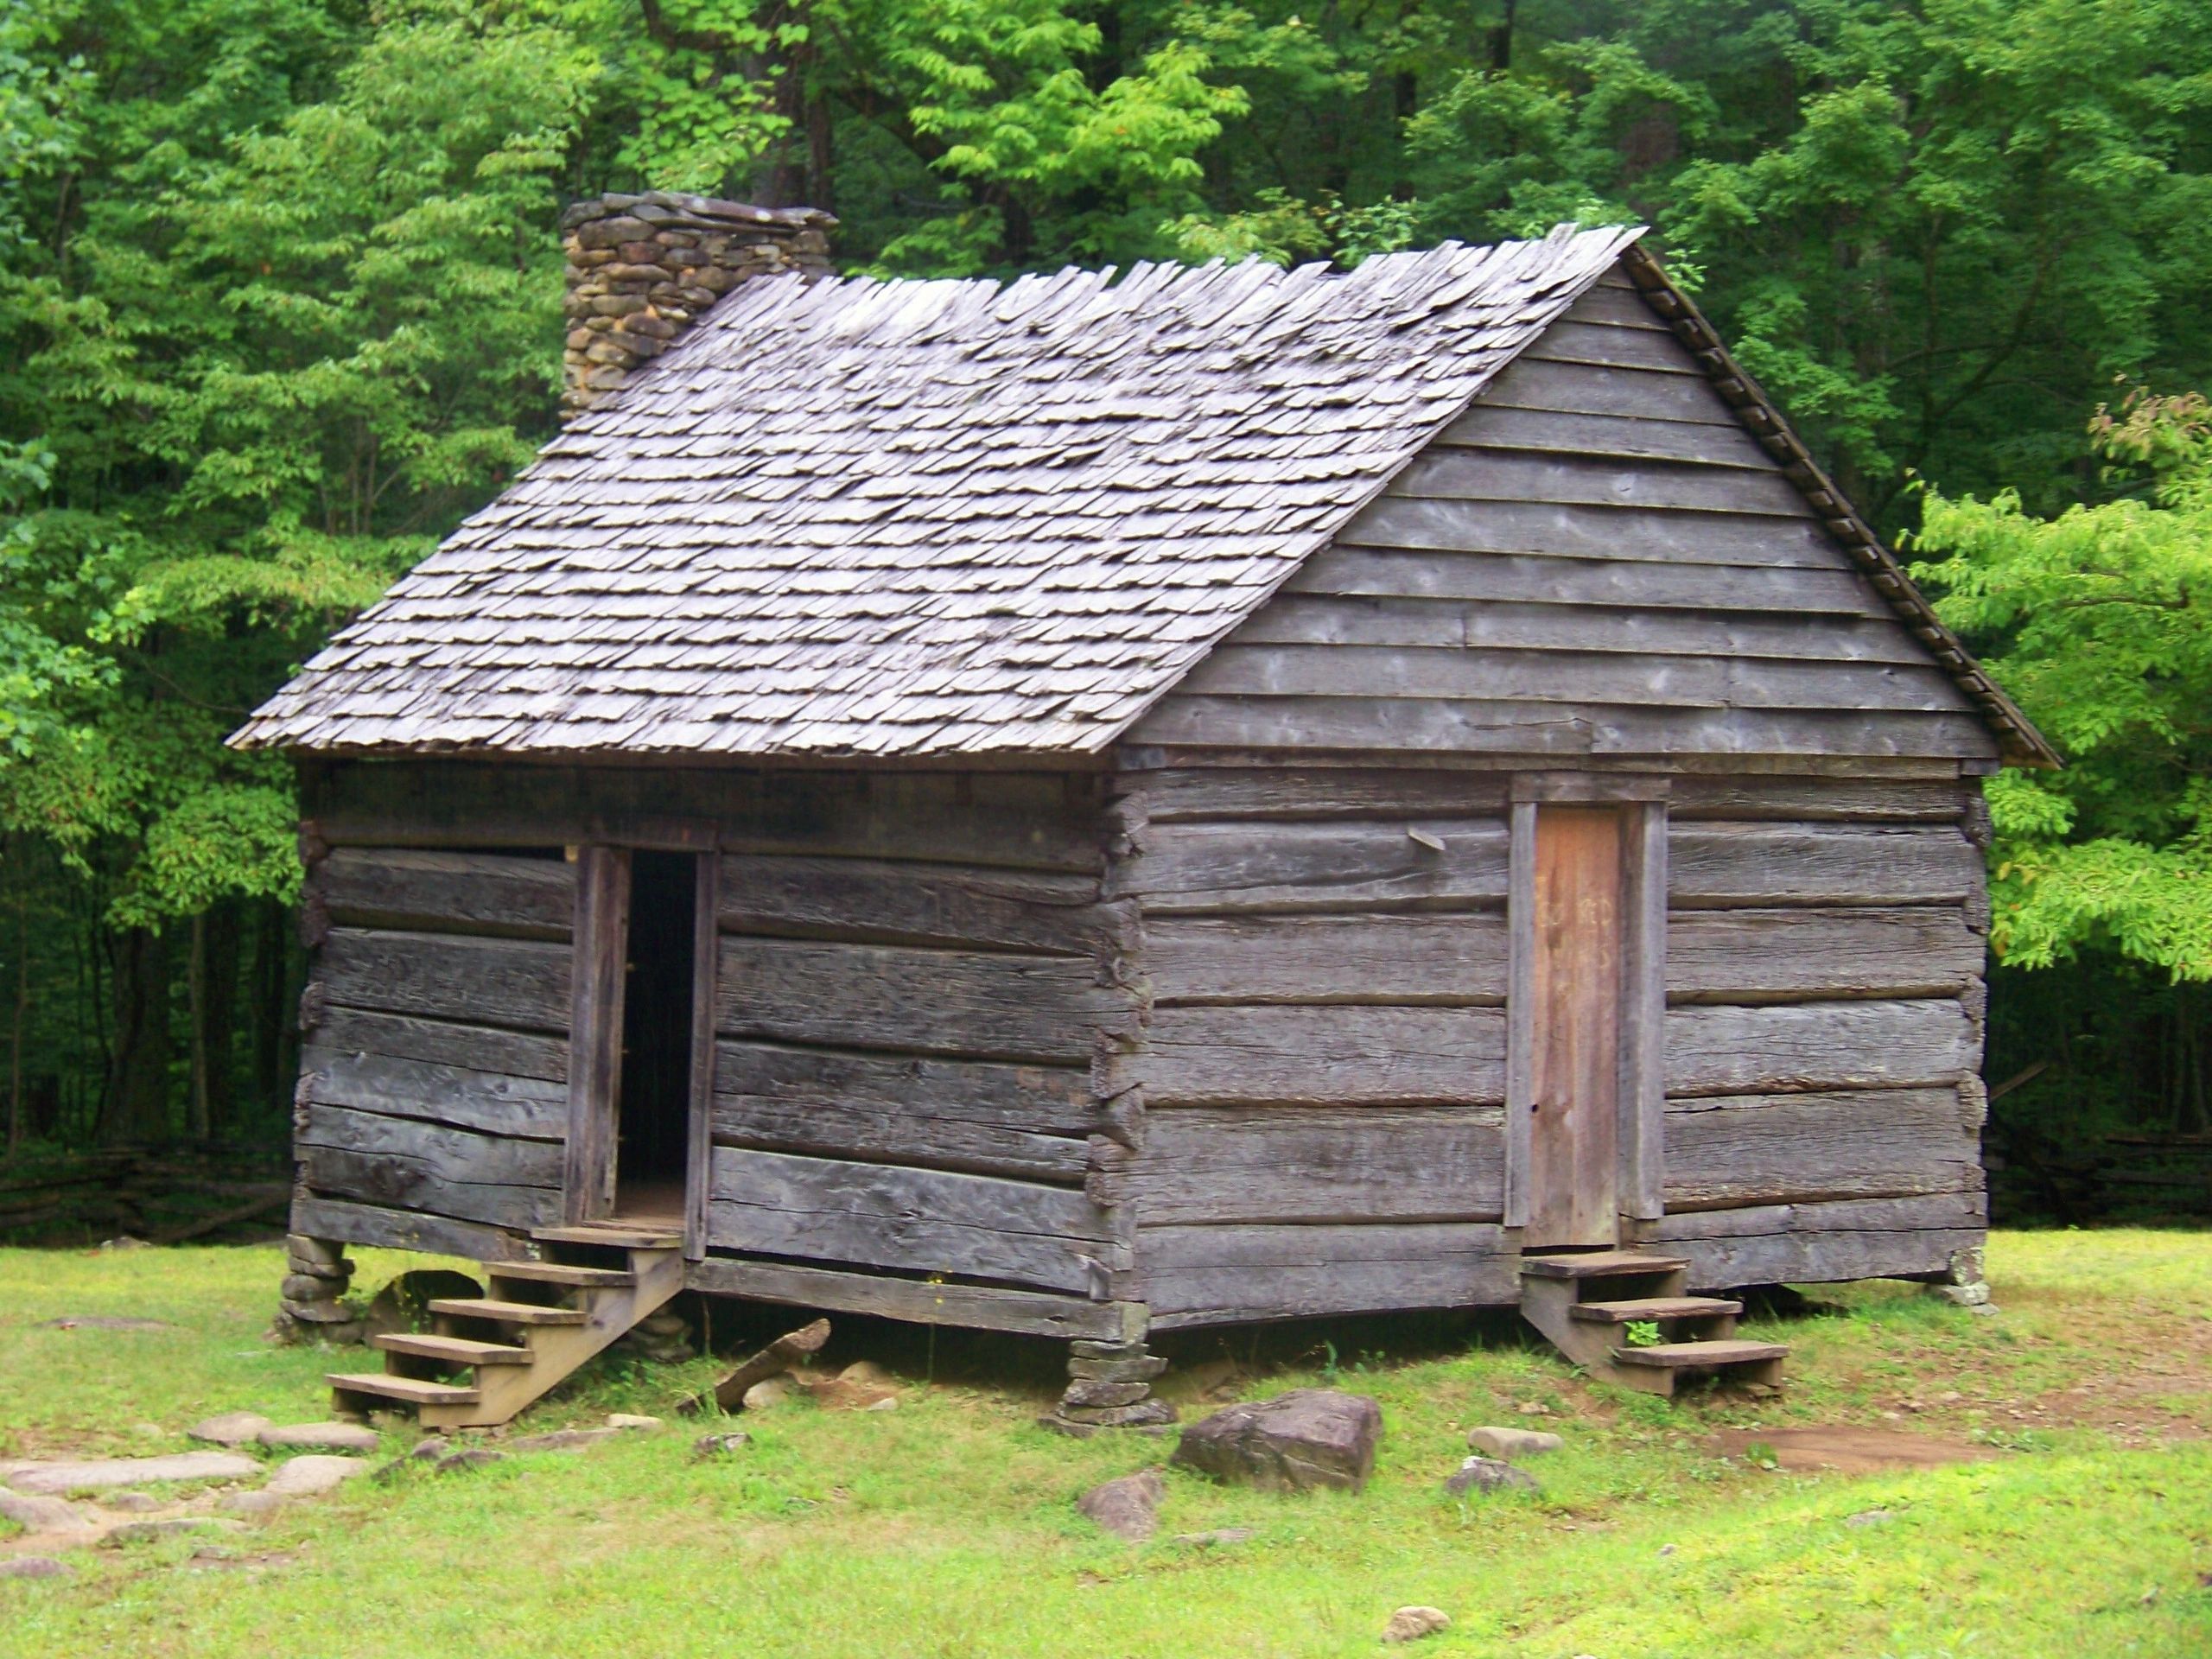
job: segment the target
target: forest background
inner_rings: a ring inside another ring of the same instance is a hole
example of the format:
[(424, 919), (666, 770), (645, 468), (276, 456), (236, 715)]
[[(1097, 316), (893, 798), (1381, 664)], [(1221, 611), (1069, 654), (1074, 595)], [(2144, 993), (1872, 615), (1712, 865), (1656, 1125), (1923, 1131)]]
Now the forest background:
[(298, 977), (293, 796), (282, 761), (225, 751), (221, 738), (323, 638), (508, 480), (555, 428), (563, 205), (608, 189), (676, 188), (835, 211), (846, 270), (966, 275), (1217, 256), (1351, 263), (1378, 251), (1637, 220), (1850, 493), (1916, 560), (1947, 613), (2069, 757), (2068, 770), (1998, 781), (1992, 1079), (2050, 1063), (1999, 1103), (1993, 1128), (2017, 1166), (2119, 1133), (2204, 1137), (2212, 1122), (2212, 410), (2196, 392), (2212, 386), (2212, 10), (2197, 0), (0, 0), (0, 1047), (7, 1151), (177, 1139), (284, 1144)]

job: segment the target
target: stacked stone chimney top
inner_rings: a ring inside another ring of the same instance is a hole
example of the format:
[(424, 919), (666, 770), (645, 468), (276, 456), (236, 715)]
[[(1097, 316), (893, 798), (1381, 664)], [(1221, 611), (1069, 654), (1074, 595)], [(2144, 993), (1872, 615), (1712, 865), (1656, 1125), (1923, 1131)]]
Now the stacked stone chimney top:
[(574, 416), (622, 385), (630, 372), (660, 353), (714, 301), (744, 280), (779, 271), (822, 276), (831, 270), (826, 235), (837, 223), (831, 214), (812, 208), (773, 209), (682, 194), (657, 192), (642, 194), (609, 194), (570, 207), (561, 219), (567, 265), (563, 412)]

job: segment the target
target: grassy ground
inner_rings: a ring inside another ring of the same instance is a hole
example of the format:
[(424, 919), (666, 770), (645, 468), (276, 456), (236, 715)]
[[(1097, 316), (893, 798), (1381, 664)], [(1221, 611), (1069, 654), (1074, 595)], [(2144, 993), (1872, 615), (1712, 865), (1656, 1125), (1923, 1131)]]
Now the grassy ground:
[[(2212, 1653), (2212, 1236), (2121, 1231), (1999, 1235), (1989, 1254), (2000, 1315), (1976, 1318), (1902, 1286), (1821, 1291), (1834, 1310), (1754, 1325), (1795, 1344), (1790, 1388), (1772, 1402), (1711, 1395), (1671, 1405), (1588, 1388), (1499, 1322), (1436, 1342), (1433, 1328), (1406, 1325), (1389, 1360), (1351, 1360), (1378, 1327), (1301, 1334), (1306, 1362), (1230, 1375), (1229, 1361), (1189, 1352), (1179, 1387), (1244, 1398), (1323, 1378), (1379, 1397), (1389, 1424), (1376, 1479), (1364, 1495), (1274, 1499), (1171, 1474), (1160, 1539), (1134, 1548), (1101, 1536), (1071, 1506), (1088, 1484), (1163, 1458), (1164, 1443), (1131, 1437), (1071, 1443), (1033, 1426), (1051, 1390), (1042, 1350), (842, 1324), (829, 1359), (883, 1358), (906, 1380), (899, 1409), (863, 1414), (789, 1405), (747, 1422), (755, 1444), (728, 1461), (692, 1463), (685, 1428), (442, 1476), (422, 1473), (290, 1507), (211, 1560), (179, 1541), (75, 1553), (71, 1579), (0, 1582), (0, 1653), (303, 1656), (1370, 1656), (1391, 1608), (1430, 1603), (1455, 1621), (1419, 1654), (1643, 1659), (1871, 1656), (1993, 1659)], [(258, 1339), (281, 1267), (272, 1249), (0, 1255), (0, 1458), (183, 1450), (182, 1426), (213, 1411), (250, 1408), (285, 1421), (321, 1416), (326, 1354), (269, 1349)], [(1855, 1478), (1765, 1469), (1763, 1446), (1724, 1458), (1716, 1435), (1840, 1423), (1974, 1443), (1987, 1461)], [(1535, 1465), (1545, 1494), (1458, 1503), (1441, 1495), (1468, 1426), (1487, 1421), (1559, 1428), (1568, 1449)], [(665, 1410), (714, 1368), (600, 1364), (529, 1414), (529, 1428), (590, 1421), (610, 1409)], [(91, 1314), (155, 1317), (168, 1331), (54, 1330), (41, 1320)], [(724, 1306), (717, 1321), (765, 1336), (790, 1320)], [(365, 1285), (421, 1260), (361, 1251)], [(1173, 1535), (1249, 1527), (1249, 1542), (1200, 1548)]]

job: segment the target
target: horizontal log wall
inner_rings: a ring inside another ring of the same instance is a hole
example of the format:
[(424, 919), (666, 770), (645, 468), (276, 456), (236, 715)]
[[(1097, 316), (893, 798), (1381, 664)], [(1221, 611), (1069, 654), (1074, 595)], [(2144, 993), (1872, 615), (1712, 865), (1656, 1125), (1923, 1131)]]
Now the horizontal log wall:
[(1618, 273), (1580, 302), (1420, 454), (1269, 602), (1215, 648), (1135, 728), (1137, 743), (1185, 749), (1574, 756), (1994, 757), (1996, 747), (1969, 698), (1856, 568), (1779, 465), (1748, 433), (1688, 351)]
[(1136, 1282), (1158, 1327), (1510, 1300), (1513, 1283), (1498, 1224), (1503, 1207), (1507, 841), (1503, 778), (1374, 769), (1340, 772), (1252, 767), (1128, 772), (1118, 811), (1131, 848), (1109, 873), (1109, 891), (1141, 905), (1152, 1013), (1141, 1050), (1116, 1065), (1145, 1099), (1143, 1148), (1114, 1179), (1138, 1217)]
[[(1085, 802), (1089, 782), (977, 777), (961, 780), (884, 780), (903, 821), (806, 779), (810, 813), (763, 813), (774, 836), (746, 828), (721, 864), (707, 1275), (747, 1294), (914, 1317), (937, 1287), (956, 1290), (963, 1322), (1078, 1334), (1119, 1329), (1131, 1257), (1125, 1215), (1108, 1176), (1138, 1137), (1135, 1084), (1120, 1057), (1135, 1046), (1147, 1010), (1133, 959), (1135, 906), (1101, 896), (1105, 819)], [(1081, 809), (1087, 842), (1070, 831)]]
[(526, 1230), (561, 1219), (562, 1140), (566, 1131), (570, 948), (575, 870), (554, 844), (542, 856), (352, 844), (332, 849), (313, 836), (302, 926), (312, 953), (294, 1135), (300, 1190), (292, 1215), (296, 1231), (336, 1240), (505, 1258), (524, 1254)]

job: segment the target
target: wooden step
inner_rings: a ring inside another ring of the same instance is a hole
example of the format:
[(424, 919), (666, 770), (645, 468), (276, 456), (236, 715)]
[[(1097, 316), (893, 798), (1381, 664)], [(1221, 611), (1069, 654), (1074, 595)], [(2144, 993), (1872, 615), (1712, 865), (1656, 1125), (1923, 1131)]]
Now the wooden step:
[(540, 1242), (641, 1249), (673, 1249), (682, 1247), (682, 1232), (644, 1224), (632, 1225), (607, 1223), (587, 1223), (533, 1230), (531, 1236)]
[(1741, 1302), (1725, 1299), (1700, 1297), (1633, 1299), (1573, 1304), (1568, 1310), (1571, 1319), (1586, 1323), (1610, 1324), (1739, 1315), (1744, 1309)]
[(485, 1274), (491, 1279), (517, 1281), (594, 1288), (617, 1288), (635, 1286), (636, 1274), (626, 1270), (580, 1266), (554, 1262), (482, 1263)]
[(519, 1325), (578, 1325), (587, 1323), (589, 1316), (584, 1310), (485, 1299), (441, 1298), (432, 1300), (428, 1305), (430, 1313), (450, 1317), (487, 1320)]
[(1784, 1359), (1789, 1351), (1785, 1344), (1741, 1339), (1719, 1339), (1621, 1348), (1613, 1357), (1614, 1363), (1666, 1370), (1708, 1369)]
[(1522, 1255), (1520, 1270), (1524, 1275), (1567, 1280), (1664, 1274), (1688, 1268), (1688, 1260), (1635, 1251), (1608, 1250), (1556, 1255)]
[(337, 1391), (378, 1395), (419, 1406), (472, 1405), (480, 1398), (479, 1390), (472, 1387), (448, 1384), (380, 1373), (327, 1374), (327, 1380)]
[(448, 1336), (411, 1333), (392, 1333), (374, 1336), (372, 1344), (380, 1350), (441, 1361), (455, 1365), (526, 1365), (534, 1358), (530, 1349)]

